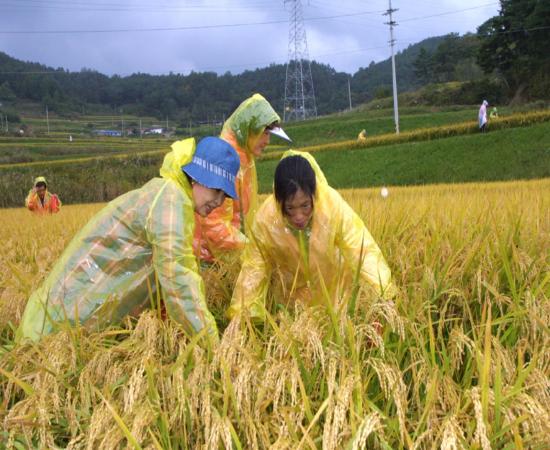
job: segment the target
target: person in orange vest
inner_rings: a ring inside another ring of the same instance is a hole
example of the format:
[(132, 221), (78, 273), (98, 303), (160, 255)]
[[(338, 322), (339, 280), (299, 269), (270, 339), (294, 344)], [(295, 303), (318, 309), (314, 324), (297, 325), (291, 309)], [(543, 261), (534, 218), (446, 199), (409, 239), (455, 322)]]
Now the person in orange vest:
[(202, 217), (195, 215), (196, 222), (194, 248), (196, 255), (203, 261), (211, 263), (224, 254), (242, 250), (246, 241), (246, 235), (258, 205), (258, 192), (255, 160), (260, 156), (265, 148), (269, 143), (272, 134), (290, 142), (291, 140), (280, 126), (280, 118), (268, 101), (261, 94), (255, 94), (240, 104), (224, 124), (220, 137), (231, 145), (238, 153), (240, 160), (240, 169), (236, 182), (236, 188), (238, 195), (238, 199), (231, 199), (227, 198), (221, 206), (213, 211), (208, 217)]
[(39, 176), (34, 181), (34, 187), (29, 192), (26, 198), (25, 203), (26, 207), (35, 214), (49, 214), (58, 213), (61, 206), (61, 202), (56, 194), (50, 193), (47, 189), (47, 183), (45, 177)]

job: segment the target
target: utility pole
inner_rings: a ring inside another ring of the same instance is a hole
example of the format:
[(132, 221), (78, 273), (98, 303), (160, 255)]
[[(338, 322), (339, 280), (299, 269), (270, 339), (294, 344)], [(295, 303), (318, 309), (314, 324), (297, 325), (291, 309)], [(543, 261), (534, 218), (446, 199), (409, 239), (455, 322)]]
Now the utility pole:
[(301, 120), (317, 116), (317, 112), (308, 51), (306, 33), (304, 25), (302, 4), (300, 0), (284, 0), (284, 4), (291, 3), (290, 19), (288, 53), (288, 60), (286, 70), (283, 121)]
[(348, 76), (348, 92), (349, 102), (349, 106), (350, 112), (352, 109), (351, 92), (350, 85), (350, 79)]
[(142, 127), (142, 121), (141, 117), (139, 122), (140, 130), (140, 137), (141, 139), (143, 134)]
[(166, 116), (166, 132), (168, 132), (168, 116)]
[(399, 134), (399, 127), (398, 104), (397, 92), (395, 63), (394, 50), (395, 40), (394, 38), (393, 29), (397, 24), (393, 19), (392, 14), (399, 9), (392, 9), (391, 0), (389, 0), (389, 8), (384, 15), (389, 15), (389, 22), (384, 23), (390, 26), (390, 41), (389, 41), (391, 48), (392, 72), (393, 93), (394, 115), (394, 120), (395, 124), (396, 134)]
[(124, 127), (123, 114), (122, 116), (123, 111), (121, 107), (120, 111), (121, 125), (121, 137), (124, 137)]
[(46, 104), (46, 112), (47, 128), (47, 132), (48, 136), (50, 134), (49, 119), (48, 107)]

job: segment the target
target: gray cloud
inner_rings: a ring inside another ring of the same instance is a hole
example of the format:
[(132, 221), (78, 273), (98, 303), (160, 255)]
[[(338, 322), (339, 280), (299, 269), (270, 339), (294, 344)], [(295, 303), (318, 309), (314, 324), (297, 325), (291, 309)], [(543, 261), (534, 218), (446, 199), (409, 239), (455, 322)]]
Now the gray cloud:
[[(282, 1), (250, 0), (221, 1), (211, 0), (146, 2), (142, 0), (16, 0), (0, 0), (0, 50), (16, 58), (74, 70), (85, 67), (105, 73), (126, 75), (137, 72), (160, 74), (170, 72), (185, 73), (208, 70), (237, 73), (274, 63), (286, 63), (288, 44), (288, 23), (284, 23), (190, 30), (105, 33), (39, 34), (6, 34), (5, 31), (143, 29), (256, 23), (288, 20), (289, 14)], [(305, 19), (348, 14), (345, 18), (305, 21), (310, 57), (342, 71), (353, 72), (371, 62), (389, 57), (387, 18), (379, 13), (388, 7), (387, 1), (331, 0), (303, 0)], [(474, 0), (394, 1), (391, 6), (398, 9), (394, 18), (399, 24), (396, 29), (397, 51), (428, 37), (454, 32), (474, 31), (484, 21), (498, 13), (498, 2), (482, 4)], [(464, 10), (451, 14), (443, 13)], [(359, 14), (368, 11), (373, 14)]]

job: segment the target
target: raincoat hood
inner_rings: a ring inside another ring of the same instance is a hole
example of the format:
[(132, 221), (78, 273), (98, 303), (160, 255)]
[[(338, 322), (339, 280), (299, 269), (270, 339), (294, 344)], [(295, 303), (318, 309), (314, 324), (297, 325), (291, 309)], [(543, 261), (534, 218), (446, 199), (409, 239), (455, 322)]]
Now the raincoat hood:
[(222, 137), (226, 132), (231, 132), (235, 137), (240, 147), (244, 148), (247, 152), (251, 152), (251, 148), (249, 148), (249, 138), (260, 135), (268, 125), (281, 120), (279, 116), (275, 111), (267, 100), (261, 94), (255, 94), (242, 102), (225, 123), (222, 130)]
[(312, 168), (315, 174), (316, 180), (316, 196), (322, 195), (326, 190), (329, 186), (325, 176), (314, 157), (310, 153), (301, 151), (293, 150), (289, 150), (284, 152), (281, 158), (281, 160), (287, 157), (292, 156), (299, 156), (304, 158), (308, 161)]
[(177, 141), (171, 145), (172, 151), (166, 154), (160, 170), (161, 177), (165, 179), (170, 179), (174, 181), (181, 187), (185, 187), (189, 184), (182, 170), (182, 166), (186, 165), (191, 162), (192, 159), (195, 152), (196, 144), (194, 138), (188, 138), (188, 139)]
[(41, 182), (47, 185), (47, 182), (45, 177), (41, 176), (37, 177), (36, 177), (34, 181), (34, 186)]

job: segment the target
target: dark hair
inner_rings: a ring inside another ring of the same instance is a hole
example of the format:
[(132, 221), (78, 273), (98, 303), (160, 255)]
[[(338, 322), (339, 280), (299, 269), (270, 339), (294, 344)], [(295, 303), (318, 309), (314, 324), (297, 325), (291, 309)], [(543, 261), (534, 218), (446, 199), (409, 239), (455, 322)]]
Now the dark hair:
[(275, 198), (282, 210), (284, 207), (284, 202), (294, 196), (300, 188), (306, 195), (313, 198), (316, 190), (316, 181), (315, 172), (307, 160), (301, 156), (296, 155), (283, 158), (276, 167), (274, 178), (274, 192)]
[(36, 187), (42, 187), (46, 188), (47, 187), (46, 183), (41, 181), (41, 182), (36, 183), (35, 186)]

